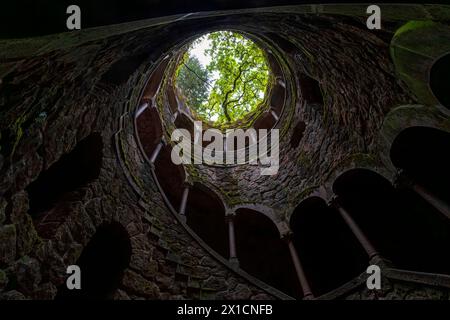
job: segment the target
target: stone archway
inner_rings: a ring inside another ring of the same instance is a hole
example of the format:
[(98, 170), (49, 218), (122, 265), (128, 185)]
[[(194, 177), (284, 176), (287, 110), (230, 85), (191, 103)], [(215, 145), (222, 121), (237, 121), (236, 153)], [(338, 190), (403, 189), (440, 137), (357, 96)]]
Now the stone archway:
[(329, 207), (323, 198), (316, 197), (311, 197), (302, 201), (295, 209), (290, 219), (290, 226), (293, 233), (292, 238), (299, 257), (302, 263), (305, 273), (314, 295), (319, 296), (337, 288), (356, 277), (364, 271), (367, 265), (367, 261), (364, 251), (356, 239), (340, 216), (336, 209)]

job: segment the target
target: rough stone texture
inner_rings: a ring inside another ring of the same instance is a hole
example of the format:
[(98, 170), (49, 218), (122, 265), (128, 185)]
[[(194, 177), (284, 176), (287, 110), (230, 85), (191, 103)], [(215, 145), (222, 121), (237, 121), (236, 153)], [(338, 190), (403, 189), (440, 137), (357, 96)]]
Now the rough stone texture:
[[(25, 40), (21, 51), (20, 44), (0, 42), (0, 133), (0, 299), (53, 299), (59, 286), (65, 282), (67, 266), (75, 263), (99, 226), (104, 222), (118, 221), (125, 227), (130, 237), (132, 249), (131, 262), (112, 298), (117, 299), (271, 299), (286, 297), (238, 272), (216, 257), (189, 233), (168, 209), (152, 178), (150, 167), (137, 147), (132, 118), (142, 88), (155, 62), (182, 41), (214, 26), (241, 26), (243, 30), (256, 33), (274, 32), (284, 36), (299, 48), (298, 53), (286, 55), (286, 63), (293, 71), (305, 73), (319, 81), (324, 95), (324, 105), (320, 107), (303, 103), (301, 92), (296, 89), (297, 74), (291, 74), (290, 105), (281, 118), (282, 134), (279, 172), (275, 177), (259, 176), (259, 168), (247, 166), (227, 168), (198, 166), (195, 178), (216, 190), (230, 207), (251, 203), (262, 204), (273, 209), (278, 222), (288, 222), (293, 207), (306, 195), (324, 182), (355, 155), (364, 154), (369, 158), (376, 157), (376, 139), (385, 115), (395, 106), (414, 102), (414, 98), (395, 76), (393, 65), (389, 58), (389, 42), (343, 16), (269, 13), (247, 14), (233, 18), (208, 17), (154, 26), (144, 26), (119, 32), (113, 27), (61, 36), (41, 41)], [(100, 132), (103, 142), (103, 157), (99, 177), (60, 201), (56, 209), (66, 213), (53, 233), (44, 237), (29, 212), (29, 198), (26, 188), (81, 140), (93, 132)], [(448, 298), (448, 294), (432, 288), (423, 289), (414, 284), (392, 283), (393, 289), (384, 298)], [(307, 126), (297, 149), (289, 148), (292, 130), (299, 119)], [(371, 299), (371, 295), (363, 290), (346, 298)]]
[[(219, 193), (224, 193), (230, 206), (241, 203), (257, 203), (266, 205), (279, 211), (277, 219), (288, 219), (295, 204), (305, 196), (305, 191), (312, 189), (325, 183), (327, 179), (337, 168), (354, 155), (363, 154), (374, 158), (374, 164), (379, 163), (376, 147), (377, 138), (384, 116), (394, 107), (414, 101), (401, 86), (401, 82), (396, 78), (394, 68), (389, 56), (389, 44), (369, 31), (362, 25), (358, 27), (346, 24), (337, 18), (331, 17), (310, 18), (304, 16), (283, 19), (279, 33), (298, 47), (297, 52), (285, 56), (293, 70), (298, 72), (291, 81), (297, 81), (300, 73), (308, 74), (319, 81), (324, 97), (324, 105), (319, 108), (304, 102), (300, 90), (292, 92), (297, 98), (294, 103), (285, 110), (279, 126), (281, 133), (286, 130), (285, 138), (280, 142), (280, 170), (276, 176), (260, 176), (260, 167), (250, 166), (239, 166), (227, 169), (207, 167), (199, 167), (195, 174), (200, 181), (209, 182), (210, 186), (220, 186)], [(306, 127), (298, 148), (292, 149), (289, 143), (293, 128), (298, 120), (305, 121)], [(274, 28), (273, 25), (280, 25), (280, 21), (272, 17), (266, 17), (267, 25), (259, 28)], [(295, 108), (295, 114), (289, 118), (289, 109)], [(367, 77), (367, 70), (371, 70), (371, 76)]]
[(6, 225), (0, 227), (0, 252), (1, 262), (4, 264), (8, 264), (13, 262), (15, 258), (16, 254), (16, 230), (15, 225)]
[(449, 300), (450, 296), (449, 295), (450, 292), (448, 288), (437, 288), (433, 286), (429, 286), (423, 285), (419, 287), (416, 283), (411, 283), (389, 279), (383, 279), (383, 290), (380, 292), (369, 290), (365, 287), (363, 287), (358, 291), (345, 296), (344, 299), (351, 300), (424, 300)]

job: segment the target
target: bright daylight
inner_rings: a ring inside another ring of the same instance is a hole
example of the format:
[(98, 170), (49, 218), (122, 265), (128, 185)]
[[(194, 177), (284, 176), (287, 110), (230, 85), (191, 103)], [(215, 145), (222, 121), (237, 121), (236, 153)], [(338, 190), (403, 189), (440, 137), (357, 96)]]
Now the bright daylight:
[(263, 102), (269, 76), (269, 68), (265, 57), (261, 49), (252, 41), (238, 33), (227, 31), (220, 31), (207, 34), (199, 38), (192, 43), (184, 55), (176, 73), (176, 84), (182, 97), (196, 116), (205, 121), (219, 125), (233, 122), (240, 119), (257, 108)]

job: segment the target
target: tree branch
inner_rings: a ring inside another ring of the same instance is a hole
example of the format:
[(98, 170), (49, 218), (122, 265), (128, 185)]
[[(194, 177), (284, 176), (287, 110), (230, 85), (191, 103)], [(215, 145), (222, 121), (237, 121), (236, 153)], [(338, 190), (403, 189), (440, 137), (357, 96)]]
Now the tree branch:
[(206, 80), (202, 78), (193, 70), (185, 63), (183, 61), (183, 65), (191, 72), (200, 80), (210, 87), (212, 87), (212, 85)]

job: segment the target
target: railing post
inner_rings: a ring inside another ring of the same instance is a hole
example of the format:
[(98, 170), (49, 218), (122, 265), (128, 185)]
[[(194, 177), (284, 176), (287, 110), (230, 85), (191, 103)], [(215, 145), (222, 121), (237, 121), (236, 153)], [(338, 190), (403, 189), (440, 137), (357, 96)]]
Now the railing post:
[(163, 138), (158, 144), (153, 151), (149, 160), (150, 160), (150, 164), (153, 168), (154, 166), (154, 165), (158, 156), (159, 156), (160, 152), (165, 144), (165, 142)]
[(231, 211), (226, 214), (225, 218), (228, 225), (229, 248), (229, 260), (232, 265), (236, 267), (240, 266), (239, 265), (239, 261), (237, 255), (235, 236), (234, 220), (236, 215), (235, 211)]
[(363, 232), (347, 211), (340, 204), (337, 197), (335, 195), (331, 202), (331, 206), (337, 209), (343, 219), (364, 249), (369, 257), (369, 260), (376, 257), (380, 257), (378, 252)]
[(315, 298), (313, 294), (306, 276), (295, 246), (292, 240), (292, 232), (288, 232), (281, 237), (286, 241), (288, 246), (291, 258), (293, 262), (295, 268), (296, 274), (302, 289), (303, 295), (303, 299), (310, 299)]
[(186, 222), (186, 207), (189, 193), (190, 185), (186, 183), (185, 182), (183, 191), (180, 205), (179, 210), (178, 212), (184, 222)]
[(278, 116), (274, 110), (272, 110), (270, 111), (272, 115), (276, 122), (277, 121), (279, 120), (279, 117)]
[(426, 201), (432, 206), (445, 216), (446, 218), (450, 219), (450, 209), (449, 205), (442, 200), (437, 197), (423, 186), (414, 181), (411, 177), (407, 176), (404, 172), (400, 170), (397, 175), (395, 185), (398, 187), (404, 187), (408, 188), (412, 190)]
[(137, 118), (148, 108), (149, 104), (150, 103), (145, 102), (139, 106), (135, 114), (135, 118)]
[(175, 122), (179, 114), (179, 113), (178, 109), (172, 116), (172, 122)]

